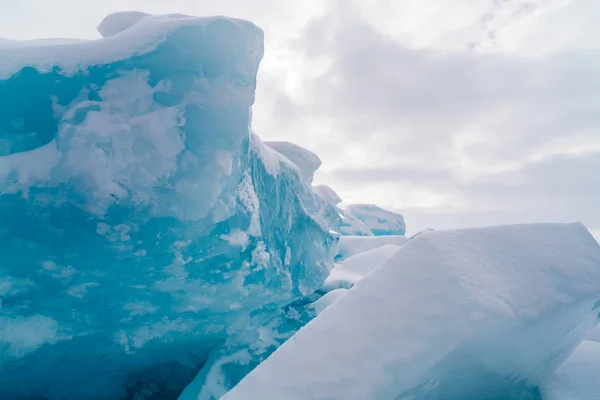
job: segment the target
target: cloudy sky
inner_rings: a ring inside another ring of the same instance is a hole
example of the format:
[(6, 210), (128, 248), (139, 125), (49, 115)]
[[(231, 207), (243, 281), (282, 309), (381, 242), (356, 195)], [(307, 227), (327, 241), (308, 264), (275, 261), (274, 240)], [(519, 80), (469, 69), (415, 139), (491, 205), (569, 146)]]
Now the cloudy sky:
[(600, 98), (600, 0), (315, 0), (293, 1), (271, 0), (52, 0), (0, 0), (0, 37), (15, 39), (51, 37), (98, 38), (95, 27), (110, 12), (135, 9), (153, 13), (220, 14), (252, 20), (266, 32), (266, 55), (261, 67), (253, 127), (264, 140), (290, 140), (316, 152), (324, 162), (315, 180), (333, 186), (346, 203), (369, 202), (404, 213), (411, 233), (429, 227), (436, 229), (506, 223), (579, 220), (600, 234)]

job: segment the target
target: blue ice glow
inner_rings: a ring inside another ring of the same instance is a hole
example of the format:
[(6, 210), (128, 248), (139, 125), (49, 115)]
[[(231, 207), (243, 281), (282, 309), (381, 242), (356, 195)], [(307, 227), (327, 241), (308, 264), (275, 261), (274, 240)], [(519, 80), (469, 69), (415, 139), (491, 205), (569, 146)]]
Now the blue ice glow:
[[(115, 29), (107, 29), (109, 37), (90, 42), (42, 43), (3, 42), (0, 48), (0, 262), (0, 383), (2, 398), (89, 399), (125, 398), (134, 396), (144, 379), (165, 380), (161, 399), (180, 391), (205, 361), (209, 350), (246, 325), (256, 314), (273, 313), (319, 288), (331, 268), (337, 238), (330, 233), (331, 208), (302, 183), (298, 168), (264, 144), (250, 130), (250, 108), (254, 101), (256, 74), (263, 51), (263, 32), (249, 22), (225, 18), (155, 17), (142, 16)], [(161, 376), (181, 368), (184, 381)]]

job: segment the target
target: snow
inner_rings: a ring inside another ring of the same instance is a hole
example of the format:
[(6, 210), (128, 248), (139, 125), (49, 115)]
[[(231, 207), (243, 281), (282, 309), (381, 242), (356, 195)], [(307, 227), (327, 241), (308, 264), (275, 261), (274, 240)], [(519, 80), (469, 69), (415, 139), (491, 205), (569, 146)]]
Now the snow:
[(313, 303), (311, 303), (310, 308), (314, 311), (316, 315), (318, 315), (333, 304), (347, 293), (347, 289), (342, 288), (338, 288), (330, 291)]
[(369, 204), (357, 204), (355, 205), (350, 205), (346, 207), (346, 212), (363, 222), (376, 236), (387, 235), (404, 235), (406, 230), (404, 219), (402, 215), (389, 211), (383, 209), (375, 205)]
[(322, 290), (328, 291), (340, 288), (349, 288), (371, 273), (380, 265), (399, 250), (400, 246), (389, 244), (388, 244), (354, 255), (344, 260), (333, 268), (330, 274), (324, 283)]
[(351, 256), (387, 245), (403, 246), (408, 240), (405, 236), (394, 236), (391, 235), (387, 236), (341, 236), (338, 247), (338, 252), (336, 259), (340, 261)]
[(281, 154), (298, 167), (304, 183), (308, 186), (311, 185), (315, 171), (320, 167), (322, 162), (318, 156), (309, 150), (290, 142), (278, 141), (265, 141), (265, 145)]
[[(59, 68), (63, 74), (70, 76), (78, 72), (85, 71), (89, 66), (107, 64), (152, 52), (167, 41), (168, 35), (183, 28), (202, 29), (212, 37), (210, 42), (198, 41), (194, 44), (190, 44), (191, 48), (197, 46), (197, 51), (202, 52), (229, 49), (234, 49), (243, 51), (244, 69), (250, 71), (257, 67), (262, 58), (263, 32), (250, 22), (233, 18), (217, 17), (184, 17), (176, 15), (152, 15), (141, 19), (127, 29), (115, 34), (117, 27), (109, 23), (107, 32), (114, 35), (96, 40), (78, 40), (68, 39), (62, 40), (0, 41), (0, 79), (6, 79), (15, 74), (24, 67), (33, 67), (42, 72), (48, 72), (55, 68)], [(235, 26), (240, 32), (236, 35), (231, 35), (230, 29), (222, 29), (226, 25)], [(124, 28), (133, 21), (131, 17), (125, 19)], [(218, 43), (219, 49), (210, 48), (210, 43)]]
[(137, 11), (128, 11), (126, 12), (119, 12), (107, 15), (97, 28), (97, 31), (104, 37), (112, 36), (124, 31), (129, 28), (142, 19), (150, 16), (149, 14)]
[(570, 356), (547, 381), (542, 387), (542, 392), (545, 400), (600, 400), (600, 343), (586, 340), (582, 342)]
[(291, 338), (225, 396), (222, 400), (267, 399), (345, 399), (424, 398), (497, 399), (514, 398), (548, 378), (576, 347), (596, 322), (594, 307), (600, 296), (600, 247), (581, 224), (533, 224), (423, 233), (407, 244)]

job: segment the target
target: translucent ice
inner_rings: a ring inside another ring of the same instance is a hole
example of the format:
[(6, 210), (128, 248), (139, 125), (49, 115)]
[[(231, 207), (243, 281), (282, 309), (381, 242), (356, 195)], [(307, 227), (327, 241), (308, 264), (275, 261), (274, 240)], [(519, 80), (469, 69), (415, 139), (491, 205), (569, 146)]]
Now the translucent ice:
[[(0, 398), (107, 399), (134, 397), (147, 381), (177, 371), (191, 380), (211, 349), (219, 348), (228, 336), (244, 330), (257, 314), (276, 319), (283, 308), (320, 288), (331, 267), (336, 237), (329, 231), (338, 214), (301, 182), (297, 166), (263, 144), (249, 129), (258, 66), (263, 52), (263, 32), (249, 22), (219, 17), (151, 16), (130, 13), (110, 17), (98, 28), (107, 37), (92, 41), (0, 42), (0, 299)], [(170, 397), (188, 382), (166, 377), (168, 384), (160, 398)]]
[(269, 399), (443, 399), (468, 400), (522, 398), (539, 398), (538, 385), (546, 380), (577, 346), (597, 321), (596, 305), (600, 295), (600, 247), (582, 225), (538, 224), (423, 233), (405, 245), (291, 338), (225, 396), (223, 400)]

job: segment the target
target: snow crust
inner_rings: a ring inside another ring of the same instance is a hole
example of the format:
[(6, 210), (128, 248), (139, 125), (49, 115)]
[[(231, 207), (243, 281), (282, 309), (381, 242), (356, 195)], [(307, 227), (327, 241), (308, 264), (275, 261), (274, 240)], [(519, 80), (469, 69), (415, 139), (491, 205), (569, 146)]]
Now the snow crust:
[(547, 379), (578, 345), (597, 321), (595, 306), (600, 294), (600, 247), (581, 224), (535, 224), (423, 233), (408, 243), (291, 338), (225, 396), (223, 400), (266, 399), (419, 399), (504, 399), (519, 395)]
[[(113, 35), (97, 40), (56, 40), (0, 41), (0, 79), (7, 79), (18, 72), (24, 67), (32, 67), (41, 72), (49, 72), (54, 69), (59, 69), (63, 75), (72, 76), (78, 72), (85, 73), (87, 68), (97, 65), (109, 64), (126, 59), (151, 53), (161, 45), (172, 40), (173, 36), (182, 36), (176, 32), (182, 29), (192, 34), (207, 35), (211, 40), (198, 40), (194, 43), (187, 43), (183, 45), (197, 54), (220, 51), (224, 51), (232, 57), (229, 61), (236, 62), (238, 68), (246, 75), (251, 75), (261, 61), (263, 53), (263, 32), (251, 22), (232, 18), (218, 17), (190, 17), (178, 15), (156, 15), (146, 16), (133, 23), (132, 14), (125, 18), (120, 17), (120, 13), (107, 17), (108, 21), (122, 18), (125, 22), (117, 30), (117, 24), (105, 24), (105, 31)], [(174, 68), (183, 67), (178, 58), (171, 60)], [(232, 31), (231, 26), (236, 26)]]

